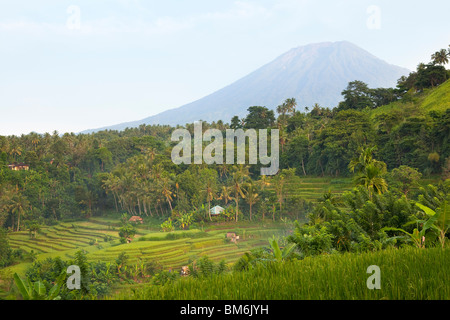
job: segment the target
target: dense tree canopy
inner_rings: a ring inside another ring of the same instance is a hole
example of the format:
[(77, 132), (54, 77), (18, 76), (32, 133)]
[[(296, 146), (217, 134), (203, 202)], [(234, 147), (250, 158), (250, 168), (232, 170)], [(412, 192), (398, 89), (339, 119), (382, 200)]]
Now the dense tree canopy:
[[(279, 180), (285, 170), (295, 170), (294, 177), (284, 175), (288, 181), (303, 176), (351, 176), (347, 165), (359, 155), (362, 149), (372, 146), (378, 146), (372, 153), (386, 165), (382, 168), (370, 163), (358, 173), (359, 185), (369, 187), (369, 197), (378, 196), (386, 191), (384, 173), (394, 170), (391, 176), (405, 195), (409, 193), (409, 187), (419, 175), (448, 174), (450, 151), (450, 109), (432, 110), (421, 109), (418, 103), (427, 93), (422, 91), (439, 85), (449, 77), (444, 65), (448, 62), (440, 53), (435, 54), (432, 63), (419, 65), (416, 71), (399, 80), (396, 88), (369, 88), (363, 81), (351, 81), (342, 93), (343, 102), (332, 110), (317, 104), (300, 111), (294, 98), (288, 98), (274, 110), (261, 106), (250, 106), (246, 118), (233, 117), (228, 124), (222, 119), (212, 123), (203, 122), (203, 129), (217, 129), (224, 133), (228, 129), (280, 129), (280, 173), (274, 177), (259, 177), (260, 163), (243, 168), (238, 165), (175, 165), (169, 156), (174, 145), (170, 138), (175, 127), (155, 125), (144, 125), (119, 131), (108, 130), (90, 134), (59, 133), (31, 134), (16, 136), (0, 136), (0, 226), (16, 230), (24, 230), (29, 225), (37, 225), (68, 219), (89, 217), (113, 211), (124, 211), (134, 215), (180, 218), (186, 214), (192, 214), (194, 219), (210, 220), (209, 209), (215, 205), (230, 206), (234, 220), (257, 218), (270, 212), (279, 217), (298, 214), (299, 198), (286, 199), (284, 189), (278, 189), (284, 180)], [(30, 170), (13, 170), (7, 165), (25, 163)], [(193, 134), (193, 124), (187, 124), (183, 127)]]

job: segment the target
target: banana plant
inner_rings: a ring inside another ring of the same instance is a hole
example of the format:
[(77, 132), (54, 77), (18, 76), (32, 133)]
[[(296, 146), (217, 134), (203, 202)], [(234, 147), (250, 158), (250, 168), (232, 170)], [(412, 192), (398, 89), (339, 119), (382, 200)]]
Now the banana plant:
[(279, 240), (274, 237), (273, 238), (269, 238), (269, 243), (272, 249), (272, 253), (273, 253), (275, 259), (279, 262), (281, 262), (285, 260), (290, 256), (294, 249), (296, 245), (297, 244), (292, 243), (288, 245), (282, 249), (279, 246), (278, 241)]
[(111, 268), (112, 264), (111, 263), (107, 263), (106, 268), (105, 272), (104, 270), (104, 275), (106, 279), (108, 284), (111, 282), (114, 277), (114, 276), (111, 272)]
[(24, 300), (60, 300), (59, 292), (64, 282), (66, 275), (65, 269), (60, 275), (57, 280), (54, 286), (47, 293), (47, 289), (43, 283), (39, 281), (33, 282), (28, 278), (24, 281), (16, 272), (14, 275), (14, 282), (18, 289), (20, 294)]
[(419, 219), (406, 224), (406, 225), (415, 224), (419, 224), (423, 227), (420, 231), (416, 228), (410, 233), (400, 228), (396, 228), (388, 227), (381, 229), (384, 231), (397, 231), (401, 232), (405, 234), (414, 242), (417, 247), (421, 248), (425, 248), (425, 237), (426, 233), (430, 230), (436, 231), (438, 233), (438, 237), (442, 247), (445, 245), (446, 233), (448, 232), (450, 225), (450, 218), (448, 212), (448, 205), (447, 201), (443, 201), (439, 208), (435, 211), (428, 207), (419, 203), (414, 204), (421, 209), (429, 218), (425, 220)]
[(424, 223), (432, 224), (429, 227), (437, 231), (439, 240), (443, 249), (445, 245), (446, 235), (450, 227), (450, 216), (448, 210), (449, 208), (447, 200), (444, 200), (439, 207), (435, 211), (428, 207), (419, 203), (416, 203), (416, 206), (423, 210), (430, 218)]
[[(425, 246), (425, 242), (424, 240), (425, 234), (428, 229), (424, 226), (420, 232), (417, 228), (414, 229), (412, 233), (410, 233), (401, 228), (387, 227), (383, 228), (382, 231), (396, 231), (401, 232), (408, 236), (410, 240), (412, 240), (415, 245), (419, 248), (424, 248)], [(397, 237), (393, 237), (389, 239), (399, 238)], [(414, 221), (415, 224), (418, 221)]]

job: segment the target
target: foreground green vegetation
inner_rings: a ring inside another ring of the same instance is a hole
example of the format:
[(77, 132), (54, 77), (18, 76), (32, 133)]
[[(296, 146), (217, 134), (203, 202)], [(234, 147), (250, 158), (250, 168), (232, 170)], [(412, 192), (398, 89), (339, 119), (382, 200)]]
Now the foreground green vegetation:
[[(323, 256), (281, 263), (270, 263), (259, 265), (248, 271), (236, 272), (229, 274), (215, 274), (203, 279), (191, 278), (184, 278), (166, 285), (148, 287), (119, 294), (111, 299), (185, 300), (331, 300), (377, 300), (381, 299), (398, 300), (450, 300), (450, 277), (445, 267), (450, 261), (450, 250), (437, 248), (424, 250), (416, 248), (402, 248), (359, 254), (349, 253)], [(366, 283), (369, 276), (366, 269), (373, 264), (379, 266), (381, 271), (381, 290), (369, 290)]]
[[(233, 222), (216, 222), (203, 229), (193, 226), (188, 230), (178, 230), (170, 232), (161, 232), (159, 229), (160, 219), (147, 220), (145, 224), (136, 225), (136, 234), (134, 242), (122, 244), (117, 233), (120, 227), (119, 219), (99, 218), (85, 221), (65, 223), (43, 228), (38, 231), (35, 238), (30, 238), (29, 232), (16, 232), (10, 235), (9, 241), (15, 253), (20, 253), (20, 262), (0, 270), (0, 297), (13, 298), (19, 295), (12, 278), (15, 273), (23, 279), (27, 279), (33, 282), (40, 281), (49, 292), (57, 276), (71, 265), (78, 265), (82, 262), (86, 265), (85, 269), (86, 289), (76, 295), (63, 288), (59, 296), (63, 299), (92, 299), (96, 297), (102, 297), (127, 288), (158, 283), (167, 276), (178, 274), (182, 266), (196, 264), (197, 266), (204, 257), (214, 263), (221, 264), (228, 270), (244, 253), (267, 245), (267, 238), (274, 235), (285, 236), (291, 233), (292, 224), (274, 223), (269, 220), (265, 223)], [(241, 236), (236, 244), (225, 237), (227, 232), (234, 232)], [(27, 250), (34, 250), (31, 255)]]

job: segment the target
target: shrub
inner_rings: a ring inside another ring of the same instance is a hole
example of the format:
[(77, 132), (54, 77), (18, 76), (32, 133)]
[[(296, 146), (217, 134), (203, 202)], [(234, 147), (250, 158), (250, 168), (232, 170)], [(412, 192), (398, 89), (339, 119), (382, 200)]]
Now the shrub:
[(206, 256), (204, 256), (191, 265), (190, 268), (191, 272), (190, 273), (193, 277), (197, 278), (201, 278), (222, 274), (227, 271), (227, 267), (225, 261), (223, 260), (217, 264), (215, 263)]
[(316, 224), (311, 226), (307, 225), (302, 226), (298, 225), (293, 235), (288, 237), (288, 241), (296, 244), (302, 254), (306, 256), (317, 255), (325, 253), (330, 253), (332, 249), (333, 235), (330, 233), (325, 225)]
[(154, 275), (153, 278), (153, 283), (157, 285), (164, 285), (172, 282), (178, 279), (179, 277), (180, 276), (176, 273), (171, 271), (162, 271), (159, 273)]
[(170, 232), (175, 230), (173, 223), (171, 218), (169, 218), (161, 224), (161, 228), (163, 232)]

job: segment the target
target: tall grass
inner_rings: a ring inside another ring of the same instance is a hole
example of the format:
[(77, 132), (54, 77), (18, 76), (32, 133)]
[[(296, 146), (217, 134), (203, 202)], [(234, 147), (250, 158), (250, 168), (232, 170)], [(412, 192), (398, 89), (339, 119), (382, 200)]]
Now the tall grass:
[[(403, 300), (450, 300), (450, 278), (448, 274), (448, 267), (450, 263), (450, 247), (444, 250), (436, 248), (423, 250), (423, 249), (412, 248), (390, 249), (374, 253), (354, 254), (348, 253), (308, 258), (303, 260), (272, 264), (265, 266), (261, 265), (252, 270), (243, 272), (235, 272), (223, 275), (217, 275), (204, 279), (184, 278), (165, 286), (150, 285), (130, 292), (126, 291), (109, 298), (114, 299), (161, 300), (321, 300), (365, 300), (380, 299)], [(371, 290), (367, 288), (366, 281), (371, 274), (366, 274), (367, 268), (372, 265), (380, 266), (381, 273), (381, 290)]]

